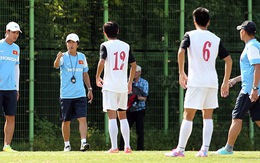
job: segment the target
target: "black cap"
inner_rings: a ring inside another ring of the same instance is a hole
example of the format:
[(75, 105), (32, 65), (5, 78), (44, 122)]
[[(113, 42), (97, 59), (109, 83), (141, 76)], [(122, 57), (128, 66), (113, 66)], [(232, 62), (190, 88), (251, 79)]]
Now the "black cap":
[(243, 29), (249, 33), (254, 34), (256, 33), (256, 24), (254, 22), (250, 21), (246, 20), (248, 21), (244, 21), (241, 25), (237, 26), (237, 30), (239, 30)]

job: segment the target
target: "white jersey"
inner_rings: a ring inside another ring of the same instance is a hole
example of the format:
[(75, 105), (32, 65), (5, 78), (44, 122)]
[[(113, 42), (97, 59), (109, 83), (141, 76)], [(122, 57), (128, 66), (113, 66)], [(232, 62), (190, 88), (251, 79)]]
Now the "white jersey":
[(188, 79), (187, 86), (199, 87), (203, 87), (218, 88), (218, 79), (216, 70), (215, 65), (219, 50), (220, 38), (211, 32), (207, 30), (194, 30), (187, 32), (190, 38), (190, 45), (188, 48)]
[(105, 60), (103, 83), (103, 85), (102, 90), (106, 90), (111, 91), (117, 93), (126, 93), (128, 92), (127, 79), (127, 74), (128, 64), (130, 45), (120, 40), (110, 40), (101, 44), (101, 46), (105, 46), (107, 51), (107, 56)]

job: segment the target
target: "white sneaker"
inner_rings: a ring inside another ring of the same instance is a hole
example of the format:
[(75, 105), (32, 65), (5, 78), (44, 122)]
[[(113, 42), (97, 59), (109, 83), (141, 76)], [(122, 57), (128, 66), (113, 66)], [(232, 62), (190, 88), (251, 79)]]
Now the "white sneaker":
[(90, 148), (90, 144), (86, 142), (84, 143), (82, 143), (80, 149), (80, 151), (85, 151), (89, 149)]
[(71, 151), (71, 146), (69, 145), (65, 147), (64, 146), (64, 151), (67, 152)]

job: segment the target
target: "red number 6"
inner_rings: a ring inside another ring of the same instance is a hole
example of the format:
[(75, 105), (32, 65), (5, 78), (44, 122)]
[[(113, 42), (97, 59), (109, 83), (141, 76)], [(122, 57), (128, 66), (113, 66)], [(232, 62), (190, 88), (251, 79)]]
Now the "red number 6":
[(208, 41), (207, 40), (204, 44), (203, 49), (203, 59), (206, 61), (208, 61), (210, 57), (210, 49), (209, 51), (208, 47), (211, 47), (211, 43)]

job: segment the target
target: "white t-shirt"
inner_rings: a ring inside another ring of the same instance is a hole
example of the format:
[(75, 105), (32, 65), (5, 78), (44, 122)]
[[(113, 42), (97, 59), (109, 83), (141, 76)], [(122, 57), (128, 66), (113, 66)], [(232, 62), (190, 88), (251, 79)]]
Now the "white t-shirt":
[(102, 91), (104, 90), (111, 91), (117, 93), (126, 93), (128, 92), (127, 79), (127, 75), (128, 63), (130, 47), (129, 44), (126, 43), (120, 40), (110, 40), (101, 44), (101, 48), (104, 45), (107, 51), (107, 56), (105, 60), (104, 72), (103, 83)]
[(188, 48), (188, 79), (187, 86), (202, 87), (218, 88), (218, 79), (216, 69), (215, 67), (216, 61), (219, 51), (220, 38), (211, 32), (207, 30), (194, 30), (187, 32), (190, 38), (190, 45)]

